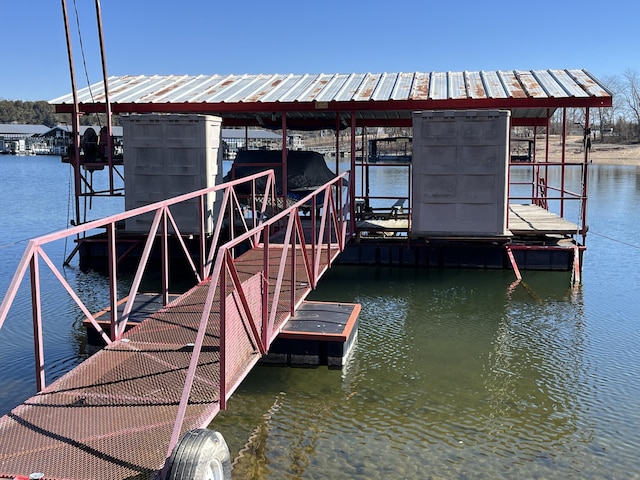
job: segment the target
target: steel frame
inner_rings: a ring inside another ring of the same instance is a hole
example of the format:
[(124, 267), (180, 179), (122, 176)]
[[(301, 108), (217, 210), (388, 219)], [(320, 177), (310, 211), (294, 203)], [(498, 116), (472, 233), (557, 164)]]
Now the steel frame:
[[(167, 245), (169, 236), (177, 238), (194, 275), (196, 282), (200, 282), (207, 277), (216, 258), (216, 247), (219, 243), (226, 212), (228, 225), (234, 225), (234, 221), (239, 217), (245, 231), (252, 231), (263, 222), (267, 207), (267, 199), (275, 196), (275, 174), (271, 170), (159, 202), (30, 240), (21, 259), (0, 307), (0, 329), (6, 319), (28, 269), (30, 276), (37, 390), (41, 391), (45, 387), (40, 274), (40, 260), (44, 261), (59, 282), (105, 342), (109, 344), (122, 337), (145, 271), (148, 265), (151, 250), (156, 239), (160, 241), (162, 253), (162, 292), (164, 303), (168, 304), (169, 255)], [(103, 228), (107, 229), (107, 241), (110, 302), (109, 315), (111, 336), (106, 333), (96, 318), (65, 279), (64, 275), (56, 266), (44, 249), (47, 244)], [(148, 213), (153, 213), (154, 218), (146, 239), (142, 255), (136, 271), (122, 315), (118, 317), (117, 278), (116, 223)], [(173, 206), (196, 198), (200, 203), (199, 261), (198, 266), (187, 248), (171, 211)], [(205, 228), (205, 217), (210, 214), (205, 206), (205, 200), (211, 192), (221, 192), (223, 196), (208, 255), (203, 255), (207, 250)], [(254, 201), (250, 225), (248, 225), (234, 188), (249, 183)], [(265, 179), (265, 188), (263, 192), (256, 192), (257, 179)], [(263, 196), (262, 208), (256, 209), (255, 196)], [(253, 246), (257, 241), (257, 237), (252, 237)]]

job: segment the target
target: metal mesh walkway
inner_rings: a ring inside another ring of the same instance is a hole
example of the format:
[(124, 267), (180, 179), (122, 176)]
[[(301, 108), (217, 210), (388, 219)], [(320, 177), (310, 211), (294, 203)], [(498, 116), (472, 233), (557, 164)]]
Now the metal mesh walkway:
[[(195, 287), (130, 331), (125, 340), (116, 342), (100, 351), (38, 394), (26, 401), (0, 420), (0, 477), (8, 478), (40, 471), (52, 479), (92, 479), (152, 478), (164, 462), (196, 336), (207, 294), (208, 281)], [(220, 323), (219, 302), (214, 301), (182, 431), (207, 426), (220, 409)], [(310, 290), (303, 261), (295, 261), (296, 286), (291, 285), (292, 255), (286, 253), (286, 267), (288, 274), (283, 275), (275, 321), (274, 330), (278, 332), (290, 317), (289, 302), (284, 302), (294, 287), (295, 305), (299, 305)], [(227, 365), (227, 373), (241, 380), (261, 356), (250, 336), (237, 334), (228, 350), (233, 352), (232, 365)], [(233, 261), (242, 282), (259, 275), (263, 264), (264, 253), (262, 248), (254, 248)], [(280, 253), (270, 256), (269, 287), (272, 299)], [(239, 332), (244, 328), (238, 318), (230, 331)], [(329, 255), (322, 255), (321, 268), (321, 272), (327, 265)], [(283, 245), (272, 245), (269, 250), (282, 251)]]

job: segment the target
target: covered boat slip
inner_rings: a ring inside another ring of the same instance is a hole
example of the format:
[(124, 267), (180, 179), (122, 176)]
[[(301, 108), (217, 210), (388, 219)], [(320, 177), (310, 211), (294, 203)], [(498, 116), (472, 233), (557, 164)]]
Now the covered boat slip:
[[(433, 196), (440, 194), (437, 181), (414, 184), (403, 198), (385, 198), (387, 213), (365, 216), (362, 208), (376, 201), (375, 185), (366, 185), (370, 168), (386, 168), (380, 158), (368, 164), (366, 149), (375, 127), (413, 128), (412, 162), (404, 162), (410, 184), (416, 176), (416, 151), (421, 149), (414, 126), (415, 112), (429, 112), (434, 115), (466, 115), (475, 112), (508, 112), (506, 137), (497, 142), (507, 144), (506, 161), (509, 169), (526, 167), (525, 195), (512, 193), (515, 183), (509, 171), (489, 170), (496, 178), (506, 177), (506, 188), (479, 180), (477, 167), (483, 163), (468, 161), (467, 170), (449, 171), (448, 175), (476, 175), (467, 191), (497, 196), (490, 201), (505, 206), (505, 228), (491, 227), (489, 232), (463, 231), (471, 239), (501, 237), (527, 242), (534, 248), (558, 237), (570, 237), (577, 246), (584, 247), (587, 230), (586, 218), (588, 150), (579, 164), (566, 163), (567, 108), (584, 109), (583, 124), (586, 132), (590, 125), (590, 109), (612, 106), (612, 93), (588, 71), (578, 69), (547, 70), (317, 74), (299, 74), (122, 76), (109, 78), (77, 92), (77, 96), (67, 95), (52, 100), (58, 112), (84, 113), (108, 111), (119, 116), (151, 113), (216, 115), (221, 118), (223, 127), (257, 127), (279, 130), (285, 146), (290, 131), (335, 130), (335, 168), (327, 161), (330, 168), (338, 174), (340, 153), (344, 153), (356, 180), (349, 186), (353, 200), (351, 233), (356, 240), (365, 236), (399, 237), (405, 232), (413, 237), (430, 238), (426, 220), (433, 220), (430, 213), (418, 215), (415, 195), (436, 187)], [(515, 127), (529, 129), (529, 152), (525, 160), (509, 155), (509, 141), (520, 137)], [(550, 154), (550, 120), (559, 109), (561, 114), (562, 149), (557, 157)], [(582, 178), (581, 187), (574, 194), (563, 182), (571, 168)], [(463, 143), (460, 136), (450, 138), (456, 148), (469, 150), (483, 140), (481, 135), (470, 144)], [(437, 168), (448, 168), (461, 160), (448, 154), (440, 157)], [(288, 150), (281, 149), (280, 171), (286, 179)], [(548, 206), (559, 201), (558, 215), (550, 214)], [(282, 198), (289, 197), (287, 182), (282, 182)], [(427, 206), (433, 209), (438, 200), (426, 199)], [(571, 201), (581, 204), (578, 208), (565, 208)], [(431, 143), (430, 159), (439, 146)], [(574, 219), (566, 214), (577, 211)], [(422, 174), (429, 175), (429, 165)]]

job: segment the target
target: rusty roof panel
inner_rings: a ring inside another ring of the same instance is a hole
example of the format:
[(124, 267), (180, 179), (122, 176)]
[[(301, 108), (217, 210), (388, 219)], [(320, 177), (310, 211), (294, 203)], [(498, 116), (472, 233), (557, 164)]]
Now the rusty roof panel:
[(322, 91), (318, 93), (317, 97), (315, 99), (316, 101), (327, 102), (331, 101), (335, 99), (337, 95), (344, 86), (350, 77), (349, 75), (343, 74), (336, 74), (329, 78), (327, 82)]
[(362, 83), (358, 89), (355, 93), (352, 99), (356, 101), (370, 101), (376, 87), (382, 76), (382, 74), (375, 74), (367, 73)]
[(549, 71), (535, 71), (533, 73), (539, 84), (545, 91), (548, 97), (557, 98), (561, 98), (567, 96), (567, 93), (560, 84), (559, 85)]
[(483, 80), (483, 84), (488, 98), (498, 99), (507, 97), (507, 93), (504, 88), (501, 80), (497, 72), (481, 72), (481, 76)]
[(297, 82), (288, 89), (288, 91), (284, 92), (277, 101), (282, 102), (298, 102), (300, 97), (304, 95), (305, 93), (315, 81), (318, 75), (312, 74), (304, 74), (297, 77), (298, 78)]
[(576, 84), (573, 78), (566, 71), (562, 70), (550, 70), (550, 72), (554, 77), (559, 84), (568, 92), (569, 96), (576, 97), (585, 97), (590, 95), (583, 90), (580, 86)]
[(189, 101), (189, 99), (196, 98), (206, 89), (208, 85), (219, 80), (220, 76), (209, 76), (199, 75), (194, 77), (189, 77), (189, 80), (184, 82), (183, 84), (173, 90), (169, 96), (164, 100), (170, 103), (175, 103), (185, 101)]
[(521, 85), (523, 89), (526, 93), (528, 97), (535, 98), (546, 98), (547, 96), (545, 91), (538, 81), (533, 72), (529, 71), (516, 71), (516, 75), (519, 79)]
[[(287, 103), (331, 102), (342, 105), (339, 109), (352, 108), (348, 102), (433, 101), (429, 108), (437, 107), (438, 103), (450, 100), (469, 100), (462, 108), (475, 108), (474, 100), (495, 100), (495, 108), (523, 109), (512, 101), (522, 99), (549, 100), (548, 105), (540, 102), (539, 111), (558, 108), (557, 99), (574, 99), (575, 106), (585, 106), (585, 98), (603, 105), (611, 105), (611, 92), (586, 70), (519, 70), (514, 71), (430, 72), (319, 74), (198, 75), (134, 76), (109, 77), (110, 99), (113, 104), (128, 105), (121, 112), (137, 112), (135, 104), (158, 105), (156, 111), (175, 111), (168, 105), (178, 103), (186, 105), (182, 109), (187, 112), (189, 103), (211, 103), (210, 111), (215, 111), (215, 104), (243, 104), (242, 110), (235, 111), (232, 107), (225, 107), (226, 118), (245, 118), (247, 104), (282, 103), (285, 109)], [(77, 91), (79, 102), (83, 104), (104, 103), (105, 93), (102, 81)], [(380, 119), (387, 118), (396, 119), (401, 111), (368, 113)], [(73, 104), (73, 96), (69, 94), (50, 101), (54, 104)], [(319, 118), (321, 111), (305, 112), (305, 118)], [(409, 108), (423, 108), (421, 104)], [(150, 111), (146, 105), (141, 111)], [(442, 108), (451, 108), (449, 103)]]
[(274, 86), (260, 101), (263, 102), (281, 102), (284, 96), (289, 90), (299, 82), (301, 75), (295, 74), (289, 74), (284, 77), (278, 85)]
[(482, 79), (480, 72), (466, 72), (467, 91), (469, 98), (486, 98), (487, 96)]
[(429, 97), (430, 73), (418, 72), (414, 75), (414, 79), (409, 98), (413, 100), (427, 100)]
[(277, 74), (279, 75), (272, 75), (264, 76), (262, 83), (256, 85), (252, 92), (247, 92), (247, 95), (242, 101), (246, 103), (261, 102), (263, 98), (274, 90), (278, 88), (279, 86), (287, 77), (284, 75)]
[(517, 75), (512, 71), (499, 71), (498, 75), (506, 91), (509, 98), (526, 98), (527, 94), (523, 88)]
[(572, 70), (568, 72), (579, 86), (583, 89), (591, 96), (599, 97), (612, 96), (613, 94), (610, 90), (598, 82), (597, 79), (586, 70)]
[(310, 102), (316, 100), (318, 96), (328, 84), (333, 75), (319, 74), (314, 80), (307, 90), (299, 98), (299, 102)]
[(348, 101), (352, 100), (356, 93), (367, 76), (367, 74), (361, 73), (356, 73), (349, 75), (348, 79), (340, 90), (336, 95), (334, 100), (339, 101)]
[(240, 102), (257, 90), (262, 86), (264, 77), (261, 75), (246, 75), (223, 91), (221, 91), (211, 100), (215, 101), (216, 97), (223, 98), (222, 102), (231, 103)]

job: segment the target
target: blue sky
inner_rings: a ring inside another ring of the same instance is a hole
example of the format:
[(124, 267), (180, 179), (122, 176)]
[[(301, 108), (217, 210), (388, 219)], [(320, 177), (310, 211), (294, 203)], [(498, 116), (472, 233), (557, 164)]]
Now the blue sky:
[[(640, 3), (636, 0), (583, 1), (565, 0), (526, 2), (511, 0), (403, 0), (256, 1), (182, 0), (101, 0), (108, 75), (147, 74), (340, 73), (585, 68), (601, 79), (623, 74), (626, 69), (640, 70)], [(0, 99), (21, 100), (48, 100), (69, 93), (71, 88), (61, 4), (60, 0), (2, 0), (0, 36), (3, 60), (0, 76)], [(101, 73), (94, 0), (76, 0), (88, 73), (91, 84), (101, 80)], [(68, 0), (78, 87), (85, 87), (87, 83), (77, 32), (74, 0)]]

